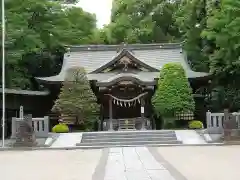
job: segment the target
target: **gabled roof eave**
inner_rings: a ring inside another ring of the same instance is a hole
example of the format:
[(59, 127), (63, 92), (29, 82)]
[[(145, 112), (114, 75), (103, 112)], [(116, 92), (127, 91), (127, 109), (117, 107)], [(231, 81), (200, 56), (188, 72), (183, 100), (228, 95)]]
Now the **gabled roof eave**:
[(159, 70), (143, 62), (134, 56), (134, 54), (133, 54), (126, 49), (122, 49), (120, 53), (109, 62), (102, 66), (91, 72), (89, 73), (99, 73), (103, 71), (105, 69), (112, 65), (119, 60), (125, 56), (139, 64), (144, 67), (148, 69), (153, 72), (158, 72)]

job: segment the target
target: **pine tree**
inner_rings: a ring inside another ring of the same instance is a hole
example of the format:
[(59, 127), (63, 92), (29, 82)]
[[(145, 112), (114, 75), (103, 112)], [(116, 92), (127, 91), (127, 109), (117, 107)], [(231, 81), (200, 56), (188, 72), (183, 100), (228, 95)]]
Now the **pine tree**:
[(52, 111), (62, 113), (60, 114), (69, 115), (76, 115), (78, 119), (78, 122), (82, 122), (86, 125), (89, 125), (93, 123), (97, 118), (99, 110), (99, 107), (97, 103), (97, 100), (90, 86), (90, 84), (87, 78), (85, 70), (82, 68), (74, 68), (68, 70), (67, 73), (66, 77), (60, 92), (59, 97), (55, 102), (55, 105), (53, 106)]

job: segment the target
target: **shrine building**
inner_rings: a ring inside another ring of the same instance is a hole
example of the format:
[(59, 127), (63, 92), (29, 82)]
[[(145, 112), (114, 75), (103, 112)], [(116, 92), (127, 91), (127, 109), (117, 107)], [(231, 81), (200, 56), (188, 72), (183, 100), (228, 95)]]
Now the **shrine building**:
[[(155, 123), (152, 121), (153, 109), (151, 99), (157, 87), (157, 83), (161, 69), (166, 63), (180, 63), (185, 70), (188, 79), (195, 95), (196, 109), (202, 109), (200, 106), (204, 103), (198, 103), (197, 91), (202, 85), (206, 85), (209, 78), (209, 74), (204, 72), (196, 72), (191, 69), (185, 54), (182, 50), (181, 44), (177, 43), (170, 44), (132, 44), (110, 45), (91, 45), (69, 46), (67, 54), (65, 53), (61, 71), (58, 75), (50, 77), (37, 77), (38, 81), (53, 92), (53, 89), (60, 89), (60, 87), (65, 78), (67, 70), (72, 68), (81, 67), (85, 68), (89, 80), (93, 91), (95, 94), (100, 105), (100, 117), (103, 129), (106, 130), (137, 129), (152, 129)], [(197, 111), (192, 114), (198, 114)]]

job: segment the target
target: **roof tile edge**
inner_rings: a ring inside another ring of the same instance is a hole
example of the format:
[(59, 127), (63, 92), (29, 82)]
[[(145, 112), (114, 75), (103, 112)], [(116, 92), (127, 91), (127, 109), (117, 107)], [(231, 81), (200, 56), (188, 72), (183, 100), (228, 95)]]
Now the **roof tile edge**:
[(124, 47), (122, 44), (116, 45), (103, 45), (105, 44), (97, 45), (74, 45), (64, 46), (69, 49), (67, 50), (71, 52), (86, 51), (117, 51), (121, 48), (125, 48), (131, 50), (142, 50), (159, 49), (175, 49), (182, 48), (182, 43), (156, 43), (152, 44), (124, 44)]
[[(34, 95), (45, 96), (50, 94), (50, 92), (48, 91), (37, 91), (29, 90), (13, 89), (5, 88), (5, 93), (8, 94), (12, 94), (27, 95)], [(1, 89), (0, 87), (0, 93), (4, 92), (3, 91), (2, 87)]]

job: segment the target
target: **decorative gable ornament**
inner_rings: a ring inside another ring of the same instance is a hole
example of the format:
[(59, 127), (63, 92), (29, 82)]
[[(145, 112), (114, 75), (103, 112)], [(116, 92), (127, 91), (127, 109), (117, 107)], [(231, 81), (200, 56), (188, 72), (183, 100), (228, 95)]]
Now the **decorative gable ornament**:
[(128, 70), (128, 66), (132, 64), (132, 60), (125, 56), (119, 60), (119, 64), (123, 64), (123, 66), (124, 64), (123, 71), (127, 71)]

